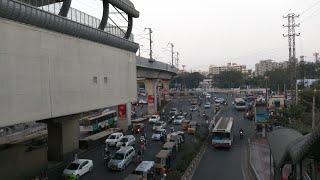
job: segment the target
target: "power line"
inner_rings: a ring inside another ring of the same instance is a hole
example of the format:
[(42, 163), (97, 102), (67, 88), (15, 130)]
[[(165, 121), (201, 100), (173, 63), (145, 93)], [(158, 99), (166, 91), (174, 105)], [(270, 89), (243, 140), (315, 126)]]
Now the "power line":
[(320, 11), (320, 7), (317, 9), (311, 14), (305, 18), (300, 21), (300, 24), (304, 23), (308, 20), (310, 19), (318, 13), (320, 12), (319, 9)]
[(312, 4), (307, 8), (303, 11), (302, 10), (301, 16), (306, 13), (306, 12), (310, 10), (319, 4), (320, 4), (320, 0), (317, 0), (316, 2)]

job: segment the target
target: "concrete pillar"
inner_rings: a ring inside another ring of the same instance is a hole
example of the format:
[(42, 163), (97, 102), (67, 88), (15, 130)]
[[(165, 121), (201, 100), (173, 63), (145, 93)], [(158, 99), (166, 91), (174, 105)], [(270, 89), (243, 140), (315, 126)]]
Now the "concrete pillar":
[(282, 174), (282, 168), (277, 168), (279, 167), (273, 166), (275, 167), (274, 170), (274, 180), (281, 180)]
[(48, 133), (48, 160), (51, 161), (61, 161), (72, 155), (74, 152), (78, 150), (79, 146), (79, 136), (80, 132), (79, 127), (79, 120), (80, 116), (76, 115), (70, 115), (72, 116), (60, 117), (61, 118), (50, 119), (46, 121), (47, 125)]
[(126, 108), (127, 116), (126, 121), (127, 119), (127, 126), (130, 126), (132, 124), (131, 121), (131, 102), (127, 102), (129, 103), (126, 103)]
[[(147, 95), (148, 107), (148, 113), (149, 115), (153, 114), (157, 112), (157, 87), (156, 89), (157, 85), (157, 80), (153, 80), (147, 79), (145, 81), (145, 86)], [(153, 103), (149, 103), (149, 99), (148, 101), (149, 96), (153, 96)]]

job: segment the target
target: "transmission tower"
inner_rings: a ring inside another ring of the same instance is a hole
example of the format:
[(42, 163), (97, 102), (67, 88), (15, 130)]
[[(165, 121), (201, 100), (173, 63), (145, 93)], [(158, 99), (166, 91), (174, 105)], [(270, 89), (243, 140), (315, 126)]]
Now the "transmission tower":
[(146, 28), (144, 29), (149, 31), (149, 48), (150, 46), (149, 53), (149, 59), (150, 57), (149, 61), (151, 62), (155, 61), (154, 60), (152, 56), (153, 52), (152, 47), (153, 40), (152, 42), (152, 34), (153, 32), (151, 28)]
[(179, 68), (179, 52), (176, 52), (176, 68), (180, 69)]
[(298, 101), (298, 96), (296, 79), (297, 77), (297, 61), (298, 61), (296, 57), (295, 36), (300, 36), (300, 33), (296, 33), (295, 28), (300, 26), (300, 24), (296, 24), (295, 22), (295, 18), (299, 18), (299, 15), (292, 13), (287, 14), (289, 15), (283, 16), (283, 18), (287, 19), (288, 23), (287, 25), (283, 25), (283, 27), (287, 28), (288, 30), (287, 34), (283, 34), (284, 37), (288, 37), (289, 57), (289, 72), (290, 78), (291, 84), (290, 82), (291, 88), (290, 86), (291, 91), (294, 87), (295, 89), (295, 93), (294, 91), (295, 97), (295, 102), (297, 105)]

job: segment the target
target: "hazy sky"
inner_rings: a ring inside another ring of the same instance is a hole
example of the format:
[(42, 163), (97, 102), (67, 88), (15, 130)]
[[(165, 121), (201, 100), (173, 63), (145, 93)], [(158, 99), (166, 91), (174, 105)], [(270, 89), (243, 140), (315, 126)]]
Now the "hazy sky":
[[(154, 52), (154, 57), (158, 60), (165, 62), (171, 62), (170, 48), (167, 44), (171, 41), (175, 45), (174, 50), (179, 51), (181, 60), (180, 65), (185, 64), (187, 69), (202, 69), (207, 70), (208, 64), (220, 65), (231, 61), (248, 65), (249, 67), (253, 68), (255, 63), (263, 59), (273, 59), (277, 61), (288, 60), (288, 46), (287, 39), (281, 35), (287, 31), (281, 25), (288, 22), (282, 16), (290, 11), (301, 15), (297, 22), (302, 21), (301, 27), (296, 30), (301, 33), (301, 37), (298, 37), (296, 42), (297, 56), (303, 55), (307, 56), (307, 60), (313, 60), (312, 52), (320, 51), (320, 0), (215, 0), (199, 0), (195, 1), (187, 0), (132, 0), (136, 7), (140, 12), (140, 18), (134, 20), (134, 28), (135, 40), (142, 45), (142, 55), (148, 57), (148, 48), (147, 31), (143, 31), (145, 27), (151, 27), (153, 30)], [(84, 5), (84, 0), (76, 0), (73, 4), (74, 7)], [(99, 12), (89, 8), (88, 11), (92, 14)], [(89, 0), (92, 2), (99, 2), (99, 0)]]

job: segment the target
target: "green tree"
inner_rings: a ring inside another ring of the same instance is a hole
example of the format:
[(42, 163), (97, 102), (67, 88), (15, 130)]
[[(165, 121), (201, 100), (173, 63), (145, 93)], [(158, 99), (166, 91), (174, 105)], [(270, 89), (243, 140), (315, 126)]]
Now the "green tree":
[(194, 88), (200, 87), (199, 86), (200, 82), (206, 77), (197, 72), (192, 73), (186, 72), (181, 74), (180, 74), (171, 80), (170, 85), (171, 88), (174, 88), (176, 83), (177, 84), (178, 84), (189, 89)]
[(223, 88), (237, 88), (243, 85), (244, 85), (245, 81), (244, 80), (244, 75), (239, 71), (231, 70), (229, 71), (224, 71), (219, 74), (215, 76), (214, 77), (214, 83), (216, 87)]

